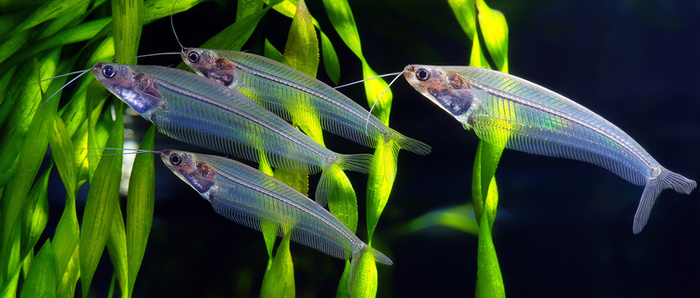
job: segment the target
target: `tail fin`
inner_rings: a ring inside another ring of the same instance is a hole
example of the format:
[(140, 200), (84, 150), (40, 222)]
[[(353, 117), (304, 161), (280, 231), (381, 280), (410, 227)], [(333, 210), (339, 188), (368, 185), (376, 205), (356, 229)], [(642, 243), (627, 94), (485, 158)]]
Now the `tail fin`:
[(670, 188), (680, 193), (689, 194), (697, 186), (696, 182), (676, 173), (670, 171), (662, 167), (661, 172), (657, 177), (649, 180), (645, 187), (637, 210), (634, 218), (633, 229), (634, 234), (640, 233), (646, 224), (649, 218), (651, 210), (658, 196), (662, 190)]
[(334, 164), (338, 166), (340, 169), (345, 170), (363, 173), (367, 174), (374, 161), (374, 156), (370, 154), (343, 154), (338, 156), (338, 158)]
[(431, 147), (423, 142), (405, 136), (395, 131), (393, 132), (394, 136), (393, 141), (397, 144), (399, 148), (412, 152), (419, 155), (428, 155), (431, 151)]

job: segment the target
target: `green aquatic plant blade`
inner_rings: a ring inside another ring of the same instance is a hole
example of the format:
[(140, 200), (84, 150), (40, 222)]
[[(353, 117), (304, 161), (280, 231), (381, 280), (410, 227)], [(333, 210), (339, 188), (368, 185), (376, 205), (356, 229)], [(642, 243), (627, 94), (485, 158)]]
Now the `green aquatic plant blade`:
[(150, 1), (144, 1), (143, 7), (144, 11), (143, 16), (143, 20), (144, 24), (169, 16), (172, 14), (176, 14), (181, 12), (186, 11), (198, 4), (207, 1), (205, 0), (179, 0), (175, 1), (169, 0), (156, 0)]
[(289, 64), (286, 60), (283, 54), (277, 50), (267, 38), (265, 39), (264, 48), (264, 56), (271, 59), (281, 63), (289, 65)]
[[(87, 296), (93, 276), (106, 243), (109, 232), (112, 227), (115, 214), (115, 209), (119, 208), (119, 188), (121, 177), (122, 156), (118, 155), (102, 156), (92, 179), (83, 216), (80, 243), (80, 262), (81, 282), (83, 297)], [(120, 148), (123, 144), (123, 118), (124, 110), (123, 105), (118, 105), (116, 120), (113, 124), (106, 147), (111, 148)]]
[(106, 245), (113, 268), (113, 272), (122, 294), (122, 297), (127, 297), (130, 291), (129, 287), (127, 247), (126, 238), (126, 232), (122, 213), (120, 208), (115, 208), (114, 214)]
[(470, 40), (474, 40), (476, 33), (476, 22), (475, 18), (476, 14), (476, 8), (474, 0), (448, 0), (448, 2), (459, 23), (463, 30)]
[(371, 254), (364, 254), (357, 260), (352, 260), (358, 264), (351, 264), (350, 268), (348, 290), (351, 298), (367, 298), (376, 296), (378, 281), (378, 277), (375, 259)]
[(354, 233), (356, 232), (359, 219), (357, 197), (350, 181), (344, 172), (340, 169), (336, 167), (332, 167), (329, 171), (333, 171), (330, 174), (331, 179), (330, 183), (335, 184), (329, 188), (331, 190), (328, 196), (328, 203), (329, 211), (339, 220)]
[(79, 250), (78, 246), (80, 241), (80, 229), (77, 214), (75, 198), (73, 195), (67, 194), (64, 210), (56, 228), (56, 232), (53, 239), (53, 245), (56, 256), (56, 261), (57, 277), (59, 281), (58, 290), (59, 296), (64, 297), (69, 293), (73, 296), (74, 291), (79, 275), (75, 264)]
[(50, 241), (48, 239), (41, 248), (32, 262), (32, 265), (25, 279), (20, 296), (21, 298), (44, 297), (56, 297), (56, 288), (57, 283), (55, 263), (55, 256), (53, 248)]
[(111, 0), (115, 45), (115, 60), (120, 63), (127, 64), (136, 64), (136, 58), (131, 58), (137, 55), (140, 38), (143, 25), (143, 0)]
[[(138, 154), (134, 161), (132, 172), (129, 182), (129, 191), (127, 199), (127, 219), (126, 226), (128, 266), (128, 277), (129, 281), (128, 286), (130, 297), (145, 253), (153, 219), (155, 194), (154, 154)], [(152, 125), (144, 136), (139, 148), (142, 150), (153, 150), (155, 133), (155, 126)]]
[(48, 196), (47, 192), (49, 175), (53, 166), (49, 166), (37, 179), (33, 187), (25, 204), (24, 211), (22, 217), (22, 226), (21, 235), (23, 235), (21, 242), (21, 250), (20, 259), (24, 259), (28, 254), (33, 253), (33, 250), (46, 226), (48, 221)]
[(57, 168), (67, 192), (70, 196), (74, 196), (77, 190), (76, 171), (76, 165), (74, 153), (75, 151), (74, 147), (62, 118), (55, 114), (49, 141), (51, 148), (52, 155), (56, 164)]
[(24, 31), (49, 20), (56, 18), (67, 12), (76, 8), (76, 7), (84, 4), (87, 0), (75, 1), (70, 1), (54, 0), (44, 4), (34, 11), (32, 15), (27, 18), (19, 25), (15, 29), (14, 33)]
[(508, 61), (507, 57), (508, 51), (508, 27), (504, 16), (500, 11), (494, 10), (488, 7), (484, 0), (476, 0), (476, 6), (477, 4), (479, 25), (482, 32), (485, 44), (495, 64), (497, 69), (503, 72), (508, 72)]
[(348, 282), (351, 268), (351, 265), (350, 260), (346, 260), (345, 266), (338, 285), (336, 292), (336, 298), (349, 298), (350, 296), (349, 290), (349, 286)]
[(403, 235), (412, 234), (432, 228), (443, 227), (452, 229), (474, 235), (478, 235), (479, 231), (479, 225), (474, 215), (474, 209), (472, 204), (464, 204), (458, 206), (432, 211), (417, 218), (412, 220), (408, 223), (399, 229), (399, 233)]
[[(18, 120), (23, 122), (30, 121), (24, 130), (33, 132), (27, 134), (23, 144), (19, 125), (4, 145), (1, 158), (3, 163), (16, 161), (17, 165), (16, 170), (10, 178), (9, 183), (4, 187), (0, 204), (0, 266), (0, 282), (7, 280), (19, 264), (20, 221), (23, 209), (28, 197), (32, 183), (39, 172), (39, 168), (48, 144), (48, 134), (54, 114), (57, 108), (57, 102), (45, 105), (39, 109), (32, 119)], [(48, 73), (37, 73), (37, 75), (45, 75), (52, 76), (51, 61), (55, 63), (57, 57), (52, 53), (46, 61), (48, 65)], [(37, 90), (35, 94), (40, 99), (41, 90)], [(27, 96), (32, 99), (32, 96)]]
[(340, 68), (339, 59), (335, 50), (332, 43), (325, 33), (319, 28), (319, 32), (321, 37), (321, 48), (324, 68), (327, 74), (334, 84), (338, 85), (340, 78)]
[(259, 0), (237, 0), (236, 18), (236, 22), (244, 18), (254, 14), (258, 11), (262, 9), (265, 1)]
[(488, 217), (482, 217), (480, 225), (478, 244), (478, 250), (477, 263), (478, 265), (477, 274), (476, 297), (483, 298), (496, 298), (505, 297), (505, 291), (502, 277), (495, 249), (491, 235), (491, 229), (489, 226)]
[(291, 233), (286, 233), (279, 246), (271, 265), (269, 272), (267, 272), (263, 280), (260, 297), (295, 297), (295, 287), (293, 269), (293, 265), (289, 248)]
[(368, 179), (367, 194), (367, 204), (366, 209), (368, 238), (370, 243), (379, 220), (379, 218), (387, 203), (391, 192), (396, 175), (397, 167), (396, 155), (394, 151), (394, 144), (392, 140), (388, 142), (380, 142), (375, 150), (374, 157), (375, 155), (374, 163), (371, 168)]

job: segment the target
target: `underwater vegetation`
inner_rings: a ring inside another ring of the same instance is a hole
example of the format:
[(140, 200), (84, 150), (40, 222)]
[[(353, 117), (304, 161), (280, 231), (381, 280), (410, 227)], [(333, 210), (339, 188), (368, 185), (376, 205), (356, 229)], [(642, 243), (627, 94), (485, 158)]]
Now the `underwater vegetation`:
[[(129, 179), (122, 183), (121, 163), (134, 157), (94, 148), (175, 149), (224, 156), (216, 152), (178, 142), (159, 133), (139, 115), (127, 115), (126, 107), (88, 74), (39, 108), (39, 104), (71, 78), (62, 78), (32, 86), (40, 79), (93, 66), (97, 62), (137, 63), (125, 58), (140, 54), (181, 51), (168, 19), (174, 3), (174, 26), (184, 47), (238, 50), (283, 61), (331, 86), (401, 70), (408, 64), (479, 66), (503, 70), (565, 95), (623, 129), (663, 165), (694, 180), (700, 177), (700, 93), (695, 85), (700, 42), (691, 37), (700, 26), (700, 11), (692, 3), (616, 1), (571, 2), (523, 1), (305, 1), (310, 19), (294, 18), (298, 1), (282, 1), (274, 10), (258, 1), (178, 1), (0, 1), (0, 106), (2, 174), (0, 178), (0, 292), (5, 296), (38, 296), (55, 290), (59, 296), (258, 296), (343, 296), (350, 263), (282, 238), (278, 240), (227, 220), (150, 154), (138, 154)], [(353, 296), (501, 296), (505, 295), (554, 296), (688, 296), (700, 292), (696, 279), (700, 262), (700, 206), (697, 191), (688, 196), (662, 191), (644, 231), (635, 237), (629, 228), (642, 190), (602, 168), (579, 162), (492, 149), (399, 77), (373, 110), (377, 118), (396, 130), (433, 147), (426, 157), (401, 150), (397, 157), (395, 176), (347, 172), (340, 202), (330, 203), (330, 210), (362, 240), (395, 262), (390, 266), (364, 264), (359, 272), (368, 273)], [(394, 150), (360, 145), (301, 121), (291, 117), (297, 127), (332, 150), (349, 154), (374, 154), (390, 161)], [(338, 89), (367, 110), (383, 90), (390, 78)], [(320, 175), (274, 174), (313, 198)], [(140, 58), (137, 64), (167, 66), (190, 70), (177, 55)], [(489, 177), (495, 172), (499, 191)], [(342, 10), (346, 2), (353, 11)]]

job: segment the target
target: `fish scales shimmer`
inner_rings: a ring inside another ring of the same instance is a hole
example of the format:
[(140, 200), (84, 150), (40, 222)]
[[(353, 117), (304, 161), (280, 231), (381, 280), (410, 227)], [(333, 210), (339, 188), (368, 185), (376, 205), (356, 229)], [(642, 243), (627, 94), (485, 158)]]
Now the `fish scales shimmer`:
[[(233, 221), (251, 228), (261, 230), (261, 223), (266, 221), (282, 225), (277, 231), (280, 237), (284, 235), (284, 231), (291, 231), (292, 240), (338, 258), (354, 260), (364, 253), (370, 252), (377, 262), (388, 265), (393, 264), (389, 258), (368, 246), (325, 209), (312, 201), (302, 194), (278, 180), (244, 164), (223, 157), (172, 150), (162, 150), (161, 158), (166, 166), (172, 170), (175, 174), (199, 192), (202, 197), (211, 203), (215, 211)], [(195, 185), (209, 185), (205, 190)], [(210, 175), (206, 174), (210, 170)]]
[(563, 96), (525, 80), (500, 72), (473, 67), (410, 65), (405, 68), (404, 76), (415, 89), (460, 121), (466, 129), (473, 129), (479, 138), (487, 142), (497, 144), (503, 142), (506, 148), (535, 154), (579, 160), (600, 166), (637, 185), (646, 185), (635, 216), (633, 227), (634, 233), (639, 233), (645, 225), (657, 196), (663, 189), (671, 188), (678, 192), (689, 194), (696, 186), (696, 182), (664, 168), (635, 141), (623, 131), (597, 114)]
[(335, 89), (318, 80), (284, 64), (258, 55), (234, 51), (220, 51), (203, 49), (183, 48), (182, 57), (185, 62), (198, 73), (244, 94), (287, 120), (292, 121), (292, 115), (302, 113), (303, 117), (319, 118), (323, 129), (368, 147), (377, 147), (378, 142), (395, 141), (395, 146), (419, 154), (427, 154), (431, 151), (429, 146), (419, 141), (406, 137), (387, 126), (361, 106)]

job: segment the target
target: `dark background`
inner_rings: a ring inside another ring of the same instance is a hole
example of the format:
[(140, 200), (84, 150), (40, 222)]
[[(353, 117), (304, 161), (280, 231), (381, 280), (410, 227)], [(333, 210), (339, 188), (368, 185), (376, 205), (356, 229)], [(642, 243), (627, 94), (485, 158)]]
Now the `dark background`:
[[(697, 190), (689, 196), (663, 191), (642, 234), (632, 235), (632, 220), (643, 188), (632, 184), (599, 167), (579, 162), (505, 151), (497, 173), (501, 200), (493, 235), (507, 294), (514, 296), (621, 297), (684, 297), (700, 295), (700, 197)], [(700, 90), (699, 59), (700, 1), (597, 1), (487, 1), (490, 6), (503, 12), (508, 22), (510, 73), (559, 92), (599, 114), (627, 132), (664, 166), (697, 181), (700, 177)], [(472, 296), (475, 289), (477, 244), (476, 236), (440, 227), (402, 236), (403, 224), (429, 211), (470, 202), (471, 171), (478, 138), (400, 79), (395, 85), (391, 127), (431, 145), (434, 151), (426, 157), (401, 151), (399, 169), (392, 196), (380, 221), (373, 244), (393, 259), (395, 266), (379, 266), (379, 296)], [(163, 296), (257, 296), (268, 257), (260, 233), (230, 222), (212, 211), (208, 203), (156, 161), (156, 202), (153, 229), (134, 293), (136, 297)], [(375, 71), (382, 73), (401, 71), (406, 64), (467, 65), (471, 42), (460, 28), (446, 1), (351, 1), (366, 58)], [(335, 293), (344, 262), (297, 244), (292, 244), (298, 297), (329, 297)], [(209, 1), (175, 17), (175, 26), (185, 46), (198, 46), (234, 21), (235, 3), (221, 5)], [(306, 4), (333, 42), (341, 63), (341, 84), (361, 79), (360, 61), (345, 47), (326, 17), (321, 1), (310, 1)], [(244, 49), (260, 54), (265, 36), (280, 50), (284, 48), (290, 20), (272, 11), (263, 20)], [(167, 19), (144, 27), (140, 52), (144, 53), (178, 50)], [(366, 239), (364, 221), (365, 175), (350, 174), (360, 202), (360, 239)], [(373, 152), (369, 149), (329, 136), (328, 147), (343, 153)], [(155, 148), (173, 148), (205, 152), (158, 135)], [(364, 93), (359, 84), (341, 91), (364, 105)], [(175, 57), (139, 61), (143, 64), (175, 65), (181, 61)], [(148, 124), (137, 116), (133, 122), (137, 141)], [(96, 279), (109, 280), (112, 273), (101, 264)], [(330, 83), (321, 68), (319, 78)]]

